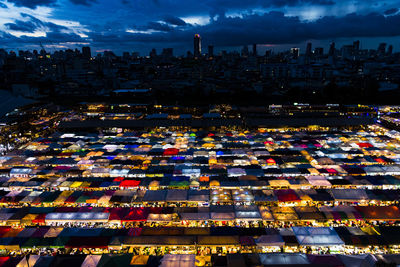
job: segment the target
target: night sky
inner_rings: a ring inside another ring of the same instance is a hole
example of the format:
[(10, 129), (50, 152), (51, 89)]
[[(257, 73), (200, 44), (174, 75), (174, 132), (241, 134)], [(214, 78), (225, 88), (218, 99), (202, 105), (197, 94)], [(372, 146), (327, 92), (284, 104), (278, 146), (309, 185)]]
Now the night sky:
[(88, 45), (92, 47), (92, 51), (114, 50), (118, 55), (123, 51), (138, 51), (145, 56), (153, 47), (160, 51), (164, 47), (173, 47), (176, 54), (182, 54), (187, 50), (192, 50), (194, 33), (202, 35), (203, 47), (213, 43), (217, 52), (222, 49), (236, 49), (240, 46), (258, 43), (260, 51), (267, 49), (280, 50), (295, 46), (302, 48), (306, 42), (312, 41), (315, 46), (327, 46), (332, 40), (340, 44), (350, 43), (356, 39), (361, 39), (362, 48), (376, 48), (379, 42), (384, 41), (394, 45), (394, 50), (400, 51), (400, 0), (381, 1), (377, 0), (342, 1), (336, 0), (179, 0), (5, 0), (0, 0), (0, 47), (10, 50), (27, 49), (40, 49), (40, 42), (50, 51)]

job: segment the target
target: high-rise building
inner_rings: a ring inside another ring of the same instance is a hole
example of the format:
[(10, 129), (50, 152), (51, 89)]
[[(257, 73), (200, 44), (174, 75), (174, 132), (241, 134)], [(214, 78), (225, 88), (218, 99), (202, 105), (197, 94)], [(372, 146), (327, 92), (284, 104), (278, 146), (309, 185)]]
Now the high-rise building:
[(323, 56), (324, 51), (323, 47), (316, 47), (314, 51), (314, 54), (319, 57), (322, 56)]
[(194, 57), (200, 57), (201, 55), (201, 38), (199, 34), (195, 34), (194, 39)]
[(167, 58), (172, 58), (173, 56), (173, 48), (163, 48), (162, 53), (162, 57)]
[(213, 57), (214, 55), (214, 46), (213, 45), (209, 45), (208, 48), (208, 57)]
[(252, 54), (253, 56), (257, 56), (257, 44), (253, 44), (252, 50)]
[(84, 46), (86, 47), (82, 47), (82, 53), (84, 58), (89, 59), (91, 58), (91, 51), (90, 47)]
[(294, 47), (290, 49), (290, 52), (293, 58), (295, 58), (295, 59), (299, 57), (300, 53), (300, 49), (296, 47)]
[(157, 53), (155, 48), (153, 48), (150, 53), (149, 55), (151, 59), (152, 58), (153, 58), (157, 56)]
[(360, 41), (358, 40), (353, 42), (353, 47), (354, 51), (358, 51), (360, 48)]
[(328, 55), (329, 53), (329, 56), (334, 56), (335, 54), (335, 42), (332, 42), (330, 45), (329, 51)]
[(393, 51), (393, 45), (389, 45), (387, 52), (388, 55), (392, 55)]
[(249, 52), (248, 47), (247, 45), (244, 45), (241, 51), (242, 58), (243, 57), (248, 57), (249, 56)]
[(305, 54), (307, 57), (311, 56), (312, 52), (312, 43), (310, 42), (308, 43), (307, 44)]
[(378, 47), (377, 53), (379, 54), (377, 55), (384, 55), (386, 52), (386, 48), (387, 44), (385, 43), (380, 43)]
[(129, 52), (123, 52), (122, 58), (125, 60), (129, 60), (130, 58), (131, 57)]

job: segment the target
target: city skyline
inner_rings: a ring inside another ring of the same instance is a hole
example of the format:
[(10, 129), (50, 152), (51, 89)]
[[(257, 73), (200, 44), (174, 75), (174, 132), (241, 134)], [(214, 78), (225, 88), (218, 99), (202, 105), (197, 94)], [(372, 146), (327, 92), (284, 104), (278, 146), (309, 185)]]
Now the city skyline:
[(320, 43), (318, 46), (326, 47), (333, 40), (339, 45), (348, 43), (354, 39), (360, 39), (364, 48), (375, 48), (381, 42), (393, 43), (395, 52), (400, 41), (400, 29), (398, 29), (400, 18), (397, 1), (366, 1), (360, 2), (346, 1), (271, 1), (267, 3), (260, 1), (207, 1), (200, 3), (194, 1), (184, 5), (178, 1), (115, 1), (42, 0), (32, 1), (16, 0), (0, 1), (0, 36), (0, 46), (8, 50), (40, 49), (40, 43), (49, 51), (74, 47), (91, 46), (94, 51), (112, 50), (119, 54), (125, 51), (138, 51), (142, 54), (147, 54), (153, 47), (159, 50), (165, 47), (171, 47), (179, 54), (184, 54), (191, 46), (193, 34), (199, 33), (202, 37), (203, 48), (212, 45), (218, 50), (233, 50), (244, 45), (259, 44), (262, 52), (262, 47), (271, 47), (277, 51), (288, 49), (292, 46), (301, 47), (307, 42)]

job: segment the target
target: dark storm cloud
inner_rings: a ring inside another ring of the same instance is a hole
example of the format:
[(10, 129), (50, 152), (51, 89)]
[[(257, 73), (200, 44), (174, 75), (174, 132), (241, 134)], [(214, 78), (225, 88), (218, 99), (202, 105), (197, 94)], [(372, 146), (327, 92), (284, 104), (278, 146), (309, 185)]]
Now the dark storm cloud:
[(89, 34), (95, 45), (97, 43), (110, 46), (114, 43), (147, 43), (164, 43), (166, 46), (173, 43), (183, 43), (187, 44), (191, 42), (193, 34), (200, 33), (205, 38), (216, 45), (225, 46), (235, 46), (254, 43), (267, 44), (281, 44), (301, 42), (306, 40), (313, 39), (325, 40), (346, 37), (372, 37), (395, 36), (400, 35), (400, 15), (396, 15), (387, 17), (379, 14), (373, 13), (366, 15), (349, 14), (343, 17), (325, 17), (312, 22), (306, 22), (302, 21), (297, 17), (289, 17), (279, 12), (272, 12), (262, 15), (248, 15), (241, 18), (228, 18), (226, 17), (220, 18), (205, 26), (201, 26), (189, 27), (185, 29), (173, 29), (167, 33), (142, 34), (138, 33), (134, 34), (128, 33), (122, 31), (111, 34)]
[(72, 4), (81, 5), (88, 6), (92, 5), (92, 4), (97, 2), (97, 0), (70, 0), (70, 2), (74, 3)]
[(162, 20), (165, 22), (172, 25), (181, 26), (186, 26), (187, 23), (183, 20), (177, 17), (173, 16), (167, 16)]
[(194, 15), (209, 15), (213, 17), (217, 15), (223, 16), (230, 11), (234, 11), (245, 12), (250, 11), (255, 8), (280, 8), (289, 6), (308, 7), (312, 5), (321, 6), (333, 5), (336, 3), (331, 0), (156, 0), (122, 0), (122, 3), (126, 3), (126, 8), (132, 10), (133, 13), (152, 16), (155, 14), (169, 14), (178, 17), (182, 17)]
[[(7, 39), (8, 43), (37, 44), (37, 43), (88, 42), (92, 46), (99, 48), (112, 49), (121, 47), (146, 46), (153, 44), (164, 47), (191, 46), (193, 41), (193, 35), (197, 33), (201, 34), (205, 43), (212, 43), (217, 46), (237, 46), (255, 43), (264, 44), (293, 44), (312, 39), (319, 40), (330, 40), (340, 38), (371, 37), (369, 38), (400, 36), (400, 15), (393, 1), (385, 6), (381, 6), (378, 13), (361, 12), (339, 16), (326, 16), (316, 20), (307, 21), (295, 16), (287, 16), (282, 12), (273, 11), (262, 14), (256, 14), (251, 10), (285, 10), (287, 6), (295, 7), (299, 14), (310, 11), (317, 6), (325, 5), (324, 10), (335, 4), (332, 0), (210, 0), (184, 0), (184, 6), (182, 0), (158, 0), (157, 2), (150, 0), (115, 0), (111, 1), (103, 0), (59, 0), (54, 9), (59, 11), (66, 3), (69, 9), (64, 9), (67, 14), (60, 19), (69, 18), (73, 21), (79, 21), (88, 32), (84, 30), (88, 37), (84, 38), (72, 33), (67, 34), (67, 28), (51, 23), (41, 21), (31, 15), (21, 14), (23, 18), (4, 25), (10, 30), (31, 33), (40, 28), (47, 31), (46, 37), (13, 37), (7, 33), (2, 33), (1, 42)], [(209, 14), (211, 22), (205, 25), (188, 24), (182, 19), (199, 16), (206, 21)], [(12, 0), (13, 4), (28, 2), (35, 6), (46, 3), (53, 4), (57, 1), (37, 0), (30, 1)], [(225, 16), (225, 13), (237, 13), (242, 15), (237, 17)], [(377, 10), (372, 1), (367, 10)], [(90, 8), (82, 8), (81, 5), (90, 5), (94, 3), (98, 3)], [(126, 31), (131, 29), (136, 30), (136, 33)]]
[(149, 22), (146, 27), (145, 29), (149, 30), (147, 29), (158, 31), (169, 32), (173, 30), (174, 29), (167, 24), (156, 22)]
[(54, 24), (55, 23), (47, 22), (43, 22), (35, 17), (25, 13), (21, 13), (21, 16), (25, 18), (26, 18), (30, 19), (26, 21), (20, 20), (15, 20), (14, 23), (6, 23), (5, 26), (10, 30), (23, 32), (32, 33), (39, 28), (45, 27), (47, 28), (49, 32), (57, 32), (63, 29), (66, 29), (66, 27)]
[(36, 30), (38, 26), (34, 23), (30, 21), (26, 21), (16, 20), (15, 23), (6, 23), (5, 26), (9, 29), (15, 31), (27, 32), (31, 33), (35, 31)]
[(389, 9), (384, 12), (385, 15), (391, 15), (396, 13), (400, 10), (397, 8), (391, 8), (393, 9)]
[(50, 6), (54, 5), (57, 1), (58, 0), (9, 0), (7, 1), (16, 5), (16, 6), (23, 7), (27, 7), (33, 9), (37, 7), (38, 6)]

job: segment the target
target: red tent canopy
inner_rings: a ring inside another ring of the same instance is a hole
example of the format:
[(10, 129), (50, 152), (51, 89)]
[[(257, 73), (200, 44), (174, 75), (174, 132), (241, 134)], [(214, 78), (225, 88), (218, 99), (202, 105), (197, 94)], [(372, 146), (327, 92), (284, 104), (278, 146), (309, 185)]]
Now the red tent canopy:
[(130, 208), (130, 210), (126, 216), (122, 219), (123, 222), (142, 221), (146, 221), (149, 213), (149, 209), (144, 207), (132, 207), (134, 208)]
[(125, 217), (129, 210), (128, 208), (111, 208), (107, 211), (110, 213), (109, 220), (121, 220)]
[(124, 177), (116, 177), (116, 179), (115, 177), (113, 181), (116, 182), (120, 182), (124, 180)]
[(0, 226), (0, 237), (1, 237), (9, 231), (10, 231), (11, 227), (7, 226)]
[(163, 155), (169, 156), (172, 155), (177, 155), (179, 153), (179, 149), (173, 148), (167, 148), (169, 149), (165, 149), (163, 153)]
[(45, 223), (45, 219), (46, 215), (44, 212), (43, 214), (39, 214), (36, 218), (32, 220), (32, 223), (37, 224), (43, 224)]
[(283, 189), (281, 190), (274, 190), (274, 193), (277, 197), (280, 202), (288, 202), (299, 201), (301, 200), (295, 192), (294, 190), (290, 189), (283, 190)]
[(371, 148), (374, 146), (369, 143), (363, 142), (365, 143), (357, 143), (357, 145), (361, 148)]
[(0, 266), (2, 266), (11, 258), (7, 256), (8, 257), (0, 257)]

